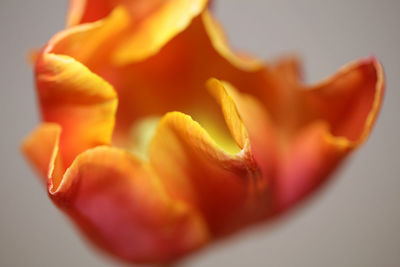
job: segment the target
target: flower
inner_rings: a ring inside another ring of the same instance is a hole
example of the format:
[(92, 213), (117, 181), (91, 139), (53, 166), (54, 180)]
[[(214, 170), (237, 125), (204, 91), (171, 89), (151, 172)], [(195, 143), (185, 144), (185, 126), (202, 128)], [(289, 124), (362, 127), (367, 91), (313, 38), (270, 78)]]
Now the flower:
[(36, 84), (43, 121), (23, 143), (23, 151), (42, 176), (52, 201), (75, 222), (79, 230), (96, 246), (113, 255), (130, 262), (162, 263), (174, 261), (212, 242), (255, 223), (264, 222), (290, 209), (317, 190), (345, 157), (367, 139), (380, 108), (384, 87), (383, 68), (374, 57), (358, 60), (343, 67), (337, 74), (314, 86), (307, 86), (302, 83), (299, 62), (294, 58), (283, 58), (272, 64), (264, 63), (247, 55), (235, 53), (229, 47), (220, 27), (208, 10), (206, 0), (142, 1), (72, 1), (67, 19), (67, 28), (54, 36), (42, 50), (35, 65)]

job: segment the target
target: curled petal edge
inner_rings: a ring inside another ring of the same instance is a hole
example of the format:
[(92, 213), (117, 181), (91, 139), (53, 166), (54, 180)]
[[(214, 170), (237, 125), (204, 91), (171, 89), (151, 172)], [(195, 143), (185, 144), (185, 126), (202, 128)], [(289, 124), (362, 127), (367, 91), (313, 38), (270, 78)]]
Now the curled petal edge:
[[(43, 124), (32, 133), (23, 146), (25, 153), (37, 169), (43, 169), (48, 165), (47, 186), (49, 195), (56, 205), (72, 218), (77, 225), (79, 230), (84, 232), (87, 237), (100, 248), (111, 254), (129, 262), (156, 263), (164, 263), (175, 260), (192, 251), (200, 248), (209, 242), (210, 236), (208, 229), (201, 215), (194, 209), (183, 202), (169, 197), (147, 164), (137, 159), (130, 153), (120, 149), (104, 146), (99, 146), (85, 151), (77, 156), (69, 168), (64, 168), (58, 146), (61, 129), (58, 124)], [(36, 160), (38, 148), (47, 148), (40, 161)], [(49, 149), (53, 144), (53, 148), (51, 154)], [(49, 136), (51, 139), (42, 139)], [(100, 204), (102, 209), (97, 209)]]
[(325, 79), (312, 87), (308, 88), (309, 91), (316, 91), (321, 90), (332, 83), (342, 75), (367, 65), (372, 67), (374, 71), (373, 75), (377, 76), (373, 89), (374, 93), (370, 109), (366, 116), (361, 133), (359, 135), (355, 140), (351, 140), (343, 136), (338, 136), (328, 130), (330, 128), (326, 126), (326, 133), (324, 139), (329, 143), (334, 144), (338, 147), (353, 149), (365, 142), (369, 135), (375, 123), (382, 105), (385, 88), (385, 77), (383, 68), (380, 62), (374, 57), (358, 60), (357, 60), (347, 64), (340, 69), (337, 73)]

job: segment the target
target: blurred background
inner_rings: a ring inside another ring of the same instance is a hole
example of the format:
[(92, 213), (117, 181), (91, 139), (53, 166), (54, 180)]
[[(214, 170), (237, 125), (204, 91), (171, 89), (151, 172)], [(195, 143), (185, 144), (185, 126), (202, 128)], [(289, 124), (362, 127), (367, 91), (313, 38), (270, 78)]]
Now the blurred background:
[[(295, 212), (275, 224), (246, 231), (189, 258), (181, 265), (198, 267), (205, 266), (333, 266), (400, 266), (400, 54), (400, 0), (341, 0), (331, 1), (309, 0), (300, 1), (288, 0), (215, 0), (214, 7), (215, 14), (224, 26), (233, 47), (247, 51), (267, 60), (271, 60), (282, 54), (295, 53), (303, 59), (305, 75), (308, 82), (314, 82), (332, 73), (346, 62), (373, 54), (383, 63), (387, 78), (387, 91), (380, 117), (369, 141), (335, 174), (334, 181), (319, 194)], [(56, 32), (63, 28), (67, 5), (67, 1), (42, 0), (38, 1), (14, 0), (0, 0), (0, 7), (0, 124), (0, 266), (120, 266), (114, 261), (99, 254), (82, 240), (70, 223), (52, 204), (37, 178), (19, 152), (20, 140), (38, 124), (38, 114), (32, 77), (32, 70), (26, 59), (29, 49), (41, 46)]]

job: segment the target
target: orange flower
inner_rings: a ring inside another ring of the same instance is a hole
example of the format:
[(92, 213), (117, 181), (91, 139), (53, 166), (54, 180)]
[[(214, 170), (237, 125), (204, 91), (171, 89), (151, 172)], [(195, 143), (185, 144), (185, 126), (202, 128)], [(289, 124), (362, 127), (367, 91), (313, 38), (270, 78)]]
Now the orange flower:
[(298, 62), (292, 58), (282, 59), (273, 64), (265, 64), (256, 59), (231, 52), (220, 28), (208, 10), (206, 0), (142, 1), (72, 0), (67, 21), (68, 27), (53, 37), (40, 53), (36, 63), (36, 83), (43, 122), (23, 143), (24, 153), (43, 177), (50, 197), (57, 206), (72, 218), (84, 235), (100, 248), (127, 261), (160, 263), (173, 261), (209, 243), (257, 222), (265, 221), (291, 208), (317, 189), (344, 158), (368, 137), (380, 108), (384, 87), (384, 77), (381, 65), (374, 57), (347, 64), (337, 74), (312, 87), (302, 84)]

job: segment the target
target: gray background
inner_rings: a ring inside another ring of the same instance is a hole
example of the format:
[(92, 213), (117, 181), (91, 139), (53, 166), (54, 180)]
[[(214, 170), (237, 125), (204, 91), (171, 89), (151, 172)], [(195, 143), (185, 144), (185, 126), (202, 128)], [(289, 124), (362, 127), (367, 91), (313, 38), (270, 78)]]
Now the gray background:
[[(383, 63), (387, 76), (387, 91), (381, 115), (369, 141), (335, 176), (336, 180), (312, 201), (290, 216), (274, 225), (251, 230), (216, 245), (212, 248), (190, 258), (183, 266), (400, 266), (400, 163), (399, 158), (400, 140), (400, 72), (400, 1), (356, 0), (317, 1), (215, 0), (215, 9), (217, 16), (223, 23), (234, 47), (244, 49), (268, 60), (286, 52), (295, 52), (303, 58), (308, 81), (316, 81), (330, 74), (348, 61), (374, 53)], [(25, 60), (27, 52), (30, 48), (43, 45), (55, 32), (62, 29), (67, 5), (66, 1), (42, 0), (0, 0), (0, 128), (0, 266), (120, 266), (112, 260), (103, 257), (84, 243), (70, 224), (53, 206), (33, 173), (18, 151), (19, 141), (39, 122), (32, 80), (32, 70)]]

